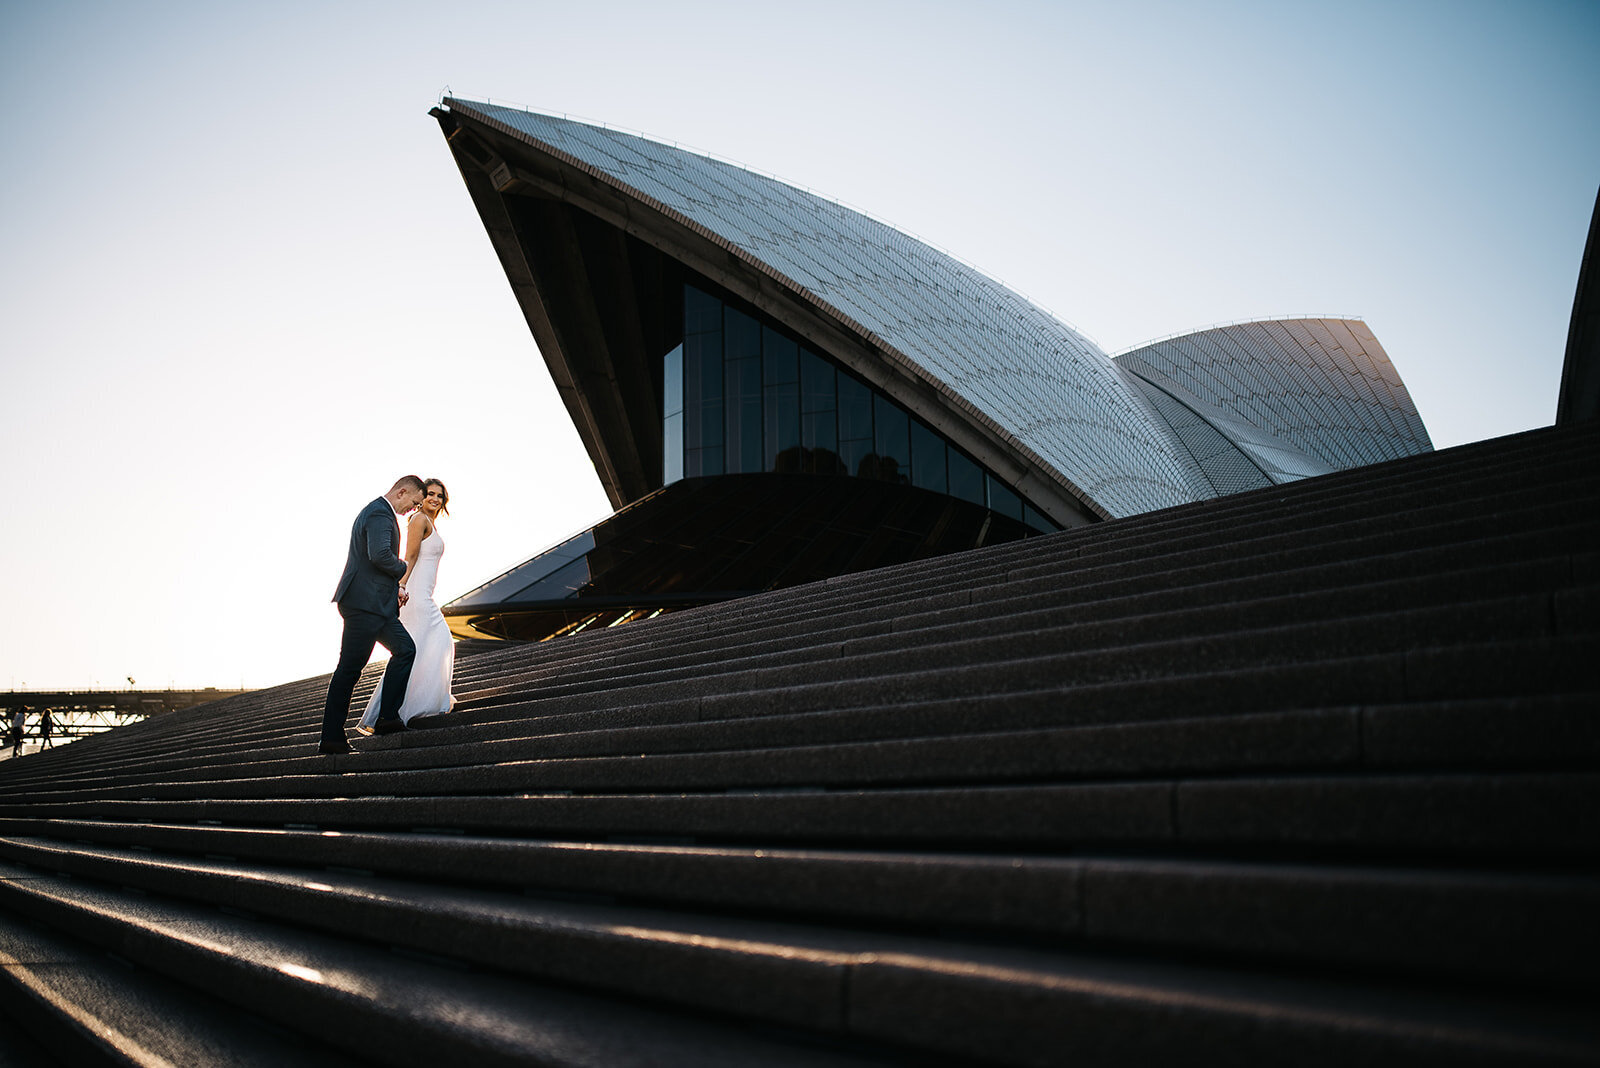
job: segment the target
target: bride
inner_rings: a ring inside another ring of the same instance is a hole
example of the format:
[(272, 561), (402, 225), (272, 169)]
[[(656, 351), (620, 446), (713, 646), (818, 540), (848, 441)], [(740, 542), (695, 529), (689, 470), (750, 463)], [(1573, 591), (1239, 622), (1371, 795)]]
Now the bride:
[[(446, 621), (433, 598), (439, 561), (445, 548), (436, 524), (440, 515), (448, 515), (448, 490), (439, 479), (428, 479), (424, 485), (425, 497), (409, 522), (406, 539), (406, 570), (399, 583), (410, 595), (399, 613), (400, 620), (416, 645), (416, 656), (399, 715), (408, 726), (416, 718), (440, 715), (450, 711), (456, 700), (450, 693), (454, 660), (454, 640)], [(380, 707), (382, 684), (380, 680), (356, 729), (367, 736), (373, 734)]]

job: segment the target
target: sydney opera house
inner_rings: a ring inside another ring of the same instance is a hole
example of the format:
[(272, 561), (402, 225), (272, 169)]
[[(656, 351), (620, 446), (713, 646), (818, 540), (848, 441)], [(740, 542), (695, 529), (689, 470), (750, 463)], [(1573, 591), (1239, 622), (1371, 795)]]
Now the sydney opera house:
[(317, 752), (327, 675), (180, 709), (0, 764), (0, 1065), (503, 1065), (839, 1068), (850, 1066), (1570, 1065), (1599, 1063), (1600, 736), (1593, 665), (1600, 657), (1600, 207), (1581, 266), (1555, 425), (1435, 452), (1383, 350), (1360, 322), (1319, 319), (1240, 323), (1111, 354), (964, 265), (864, 216), (749, 172), (630, 135), (492, 106), (449, 100), (434, 112), (616, 514), (451, 604), (456, 633), (478, 637), (455, 663), (452, 714), (330, 756)]
[(514, 108), (447, 98), (434, 111), (525, 317), (616, 513), (445, 606), (458, 637), (538, 639), (833, 576), (1179, 505), (1432, 450), (1427, 432), (1385, 351), (1362, 321), (1335, 319), (1260, 320), (1204, 330), (1110, 356), (1070, 326), (957, 259), (868, 216), (770, 177), (641, 136)]

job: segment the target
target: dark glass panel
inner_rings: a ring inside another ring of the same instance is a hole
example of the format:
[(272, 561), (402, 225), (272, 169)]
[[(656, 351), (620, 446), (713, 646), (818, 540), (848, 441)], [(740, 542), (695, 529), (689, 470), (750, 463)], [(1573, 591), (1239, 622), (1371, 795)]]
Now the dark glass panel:
[(770, 386), (779, 384), (798, 383), (798, 346), (796, 342), (769, 328), (763, 327), (763, 350), (765, 383)]
[(581, 556), (568, 562), (515, 595), (518, 600), (552, 600), (570, 597), (592, 580), (589, 557)]
[(1028, 526), (1036, 530), (1047, 533), (1058, 531), (1062, 529), (1059, 525), (1039, 511), (1024, 500), (1022, 521)]
[(702, 448), (716, 448), (720, 450), (723, 444), (724, 418), (722, 401), (719, 399), (702, 401), (699, 407), (699, 424), (700, 430), (698, 446)]
[(881, 395), (874, 394), (875, 445), (878, 458), (876, 477), (884, 481), (900, 483), (907, 481), (910, 467), (909, 417), (904, 410)]
[(877, 457), (870, 439), (866, 440), (841, 441), (838, 452), (843, 473), (863, 477), (877, 477)]
[(835, 368), (832, 364), (809, 350), (800, 350), (800, 372), (802, 412), (813, 412), (836, 409), (837, 405)]
[(669, 415), (681, 412), (683, 408), (683, 346), (679, 345), (664, 355), (664, 414)]
[(950, 495), (975, 504), (985, 505), (984, 474), (978, 464), (952, 447), (948, 452), (948, 491)]
[(918, 420), (912, 419), (910, 424), (912, 485), (944, 494), (947, 490), (946, 461), (946, 443), (942, 437)]
[(807, 458), (807, 472), (826, 475), (843, 475), (849, 473), (840, 455), (835, 451), (824, 448), (819, 448), (812, 451)]
[(799, 394), (797, 382), (773, 384), (769, 378), (763, 391), (763, 405), (765, 436), (764, 469), (769, 471), (798, 472), (801, 468), (799, 422)]
[(691, 450), (710, 446), (720, 446), (722, 442), (722, 380), (721, 335), (719, 331), (686, 336), (684, 345), (683, 374), (685, 425), (685, 447)]
[(840, 372), (837, 377), (837, 391), (839, 407), (839, 440), (873, 441), (872, 392), (868, 386), (846, 373)]
[(762, 445), (763, 423), (760, 361), (758, 357), (728, 361), (725, 366), (726, 416), (725, 454), (728, 473), (753, 473), (761, 471), (764, 457)]
[(715, 334), (702, 334), (695, 337), (706, 342), (701, 347), (698, 371), (698, 389), (690, 389), (686, 382), (686, 396), (697, 397), (704, 402), (718, 403), (722, 400), (724, 393), (723, 363), (719, 349), (715, 343), (719, 335)]
[(581, 557), (595, 548), (596, 542), (594, 528), (565, 541), (470, 592), (452, 603), (459, 606), (473, 606), (514, 599), (517, 591), (530, 586), (572, 560)]
[(685, 286), (685, 335), (721, 330), (722, 305), (721, 301), (691, 286)]
[(1006, 517), (1018, 520), (1022, 520), (1022, 500), (1020, 496), (991, 475), (986, 474), (985, 478), (988, 496), (988, 507), (993, 511)]
[(684, 477), (684, 432), (683, 427), (684, 417), (682, 411), (667, 416), (664, 421), (664, 460), (663, 483), (671, 483)]
[(690, 478), (723, 474), (723, 451), (720, 446), (686, 450), (685, 461), (685, 476)]
[(834, 410), (815, 411), (801, 414), (802, 444), (806, 454), (801, 470), (810, 473), (836, 474), (840, 472)]
[(801, 441), (804, 451), (801, 471), (808, 473), (836, 474), (839, 469), (836, 415), (837, 398), (835, 390), (836, 374), (834, 365), (808, 350), (800, 350)]
[[(723, 410), (724, 384), (723, 364), (720, 347), (715, 344), (721, 335), (709, 333), (697, 336), (706, 342), (701, 346), (697, 389), (691, 389), (686, 381), (686, 391), (692, 404), (698, 397), (699, 423), (699, 442), (691, 442), (689, 447), (718, 448), (723, 444), (724, 418)], [(720, 473), (720, 461), (715, 470), (706, 469), (704, 474)]]
[(726, 360), (751, 359), (759, 358), (761, 351), (761, 328), (757, 320), (733, 308), (726, 308), (724, 313), (725, 355)]

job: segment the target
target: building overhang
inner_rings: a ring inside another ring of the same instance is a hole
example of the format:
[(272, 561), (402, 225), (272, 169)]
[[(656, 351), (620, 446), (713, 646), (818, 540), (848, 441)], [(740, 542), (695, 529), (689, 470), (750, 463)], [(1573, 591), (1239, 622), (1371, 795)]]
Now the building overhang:
[(1033, 536), (1025, 524), (968, 501), (911, 486), (840, 475), (758, 473), (679, 479), (444, 605), (442, 612), (457, 637), (540, 640), (595, 626), (601, 627), (672, 611)]

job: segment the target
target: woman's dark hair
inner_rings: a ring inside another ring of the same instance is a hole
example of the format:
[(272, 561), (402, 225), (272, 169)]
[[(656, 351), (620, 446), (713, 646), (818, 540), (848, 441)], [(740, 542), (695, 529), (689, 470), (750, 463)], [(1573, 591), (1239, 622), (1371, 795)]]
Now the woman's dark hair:
[(436, 478), (424, 479), (423, 492), (426, 493), (428, 487), (437, 485), (441, 492), (442, 502), (440, 511), (448, 516), (448, 509), (449, 493), (447, 488), (443, 482)]

